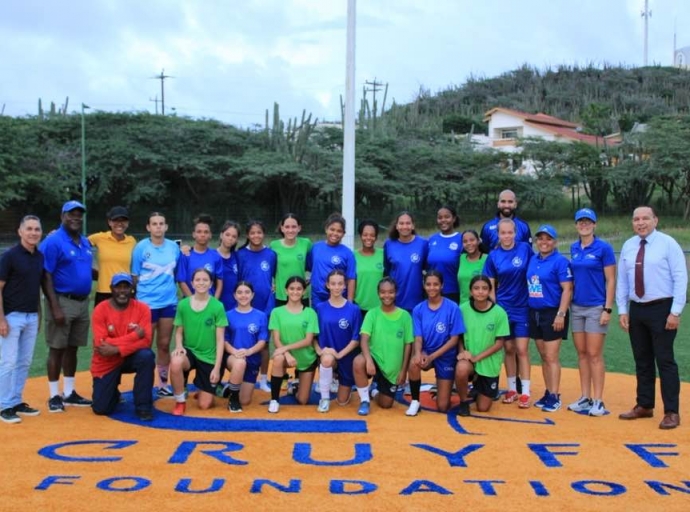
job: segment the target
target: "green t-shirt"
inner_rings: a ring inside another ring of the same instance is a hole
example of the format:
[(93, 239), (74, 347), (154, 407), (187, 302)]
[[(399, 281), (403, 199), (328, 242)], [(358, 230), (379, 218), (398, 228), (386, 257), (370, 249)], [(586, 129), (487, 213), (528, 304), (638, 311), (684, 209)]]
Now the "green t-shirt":
[[(301, 312), (295, 314), (288, 311), (287, 306), (281, 306), (273, 310), (270, 316), (269, 327), (271, 331), (277, 330), (279, 332), (281, 343), (287, 346), (304, 339), (308, 333), (319, 334), (319, 330), (317, 316), (314, 310), (309, 307), (304, 308)], [(313, 364), (317, 357), (313, 344), (306, 347), (290, 351), (297, 361), (297, 370), (306, 370)]]
[(290, 277), (297, 276), (305, 278), (306, 273), (305, 269), (307, 253), (311, 250), (312, 243), (309, 239), (297, 236), (295, 245), (291, 246), (285, 246), (282, 239), (275, 240), (270, 243), (270, 248), (277, 254), (277, 263), (275, 279), (276, 287), (276, 298), (283, 301), (287, 300), (285, 284)]
[(460, 294), (460, 303), (469, 300), (469, 287), (471, 280), (473, 277), (482, 273), (487, 256), (487, 254), (481, 254), (480, 258), (474, 261), (467, 260), (467, 253), (461, 253), (459, 267), (457, 276)]
[(380, 306), (367, 312), (360, 333), (370, 335), (369, 344), (370, 352), (372, 357), (387, 380), (391, 383), (395, 383), (402, 368), (405, 345), (414, 342), (412, 319), (408, 312), (400, 308), (391, 313), (384, 313)]
[(380, 306), (380, 302), (377, 289), (379, 281), (383, 278), (383, 250), (376, 247), (373, 255), (362, 255), (359, 251), (355, 251), (355, 255), (357, 272), (357, 279), (355, 297), (355, 302), (362, 310), (367, 311), (374, 309)]
[(186, 350), (190, 350), (198, 360), (214, 365), (216, 361), (216, 328), (228, 326), (226, 314), (222, 303), (214, 297), (210, 297), (206, 307), (201, 311), (194, 311), (191, 306), (191, 297), (186, 297), (179, 302), (174, 321), (174, 326), (183, 326), (183, 345)]
[[(504, 309), (497, 305), (493, 305), (489, 310), (483, 312), (474, 309), (469, 301), (460, 306), (466, 330), (464, 336), (464, 346), (473, 356), (482, 352), (494, 344), (497, 337), (510, 337), (510, 329), (507, 315)], [(475, 371), (480, 375), (488, 377), (499, 377), (504, 357), (503, 351), (498, 351), (492, 355), (475, 363)]]

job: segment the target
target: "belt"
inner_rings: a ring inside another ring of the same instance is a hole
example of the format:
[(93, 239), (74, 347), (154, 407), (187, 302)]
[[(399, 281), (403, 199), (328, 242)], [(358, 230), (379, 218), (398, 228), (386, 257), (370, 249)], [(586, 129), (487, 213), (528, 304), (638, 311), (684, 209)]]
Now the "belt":
[(82, 302), (88, 300), (89, 296), (90, 295), (80, 295), (64, 293), (58, 293), (58, 295), (66, 298), (72, 300)]
[(672, 301), (674, 299), (671, 297), (667, 298), (662, 298), (649, 301), (645, 302), (633, 302), (637, 305), (641, 307), (646, 307), (660, 304), (668, 301)]

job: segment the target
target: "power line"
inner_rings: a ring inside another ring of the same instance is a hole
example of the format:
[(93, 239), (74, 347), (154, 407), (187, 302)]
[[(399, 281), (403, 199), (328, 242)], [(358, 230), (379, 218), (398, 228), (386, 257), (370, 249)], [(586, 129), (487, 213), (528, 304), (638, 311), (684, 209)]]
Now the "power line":
[(164, 85), (165, 79), (170, 78), (175, 78), (172, 76), (164, 74), (164, 68), (159, 75), (155, 75), (150, 79), (157, 79), (161, 81), (161, 114), (165, 116), (165, 102)]

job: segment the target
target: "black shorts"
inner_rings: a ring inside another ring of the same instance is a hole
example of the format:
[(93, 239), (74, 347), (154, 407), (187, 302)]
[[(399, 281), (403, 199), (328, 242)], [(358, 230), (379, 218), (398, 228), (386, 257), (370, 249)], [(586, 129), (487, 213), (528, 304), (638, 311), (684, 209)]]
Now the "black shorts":
[(215, 394), (216, 384), (212, 384), (210, 380), (210, 375), (215, 365), (199, 360), (190, 350), (186, 350), (186, 356), (190, 364), (190, 369), (184, 373), (185, 383), (187, 380), (191, 370), (196, 370), (193, 383), (199, 390), (214, 394)]
[(376, 373), (373, 377), (373, 381), (376, 383), (378, 391), (383, 395), (394, 398), (398, 390), (397, 384), (391, 382), (384, 376), (376, 362), (374, 360), (374, 364), (376, 368)]
[(473, 387), (477, 392), (477, 393), (492, 399), (492, 400), (497, 398), (499, 393), (499, 377), (489, 377), (481, 375), (475, 373), (475, 377), (473, 383)]
[(561, 339), (566, 340), (568, 335), (569, 313), (567, 311), (564, 321), (564, 329), (560, 331), (555, 331), (552, 326), (559, 308), (533, 309), (529, 308), (529, 333), (530, 337), (536, 340), (542, 340), (546, 342)]

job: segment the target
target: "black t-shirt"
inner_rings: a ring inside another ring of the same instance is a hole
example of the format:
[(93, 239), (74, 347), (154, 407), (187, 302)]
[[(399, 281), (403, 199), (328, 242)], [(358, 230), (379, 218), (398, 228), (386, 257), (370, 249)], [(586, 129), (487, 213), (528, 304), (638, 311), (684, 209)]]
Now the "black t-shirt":
[(0, 258), (0, 281), (4, 281), (5, 285), (2, 292), (3, 305), (5, 316), (11, 312), (34, 313), (38, 312), (38, 308), (40, 293), (40, 285), (43, 272), (44, 259), (42, 253), (36, 248), (32, 254), (20, 244), (19, 244), (6, 251)]

